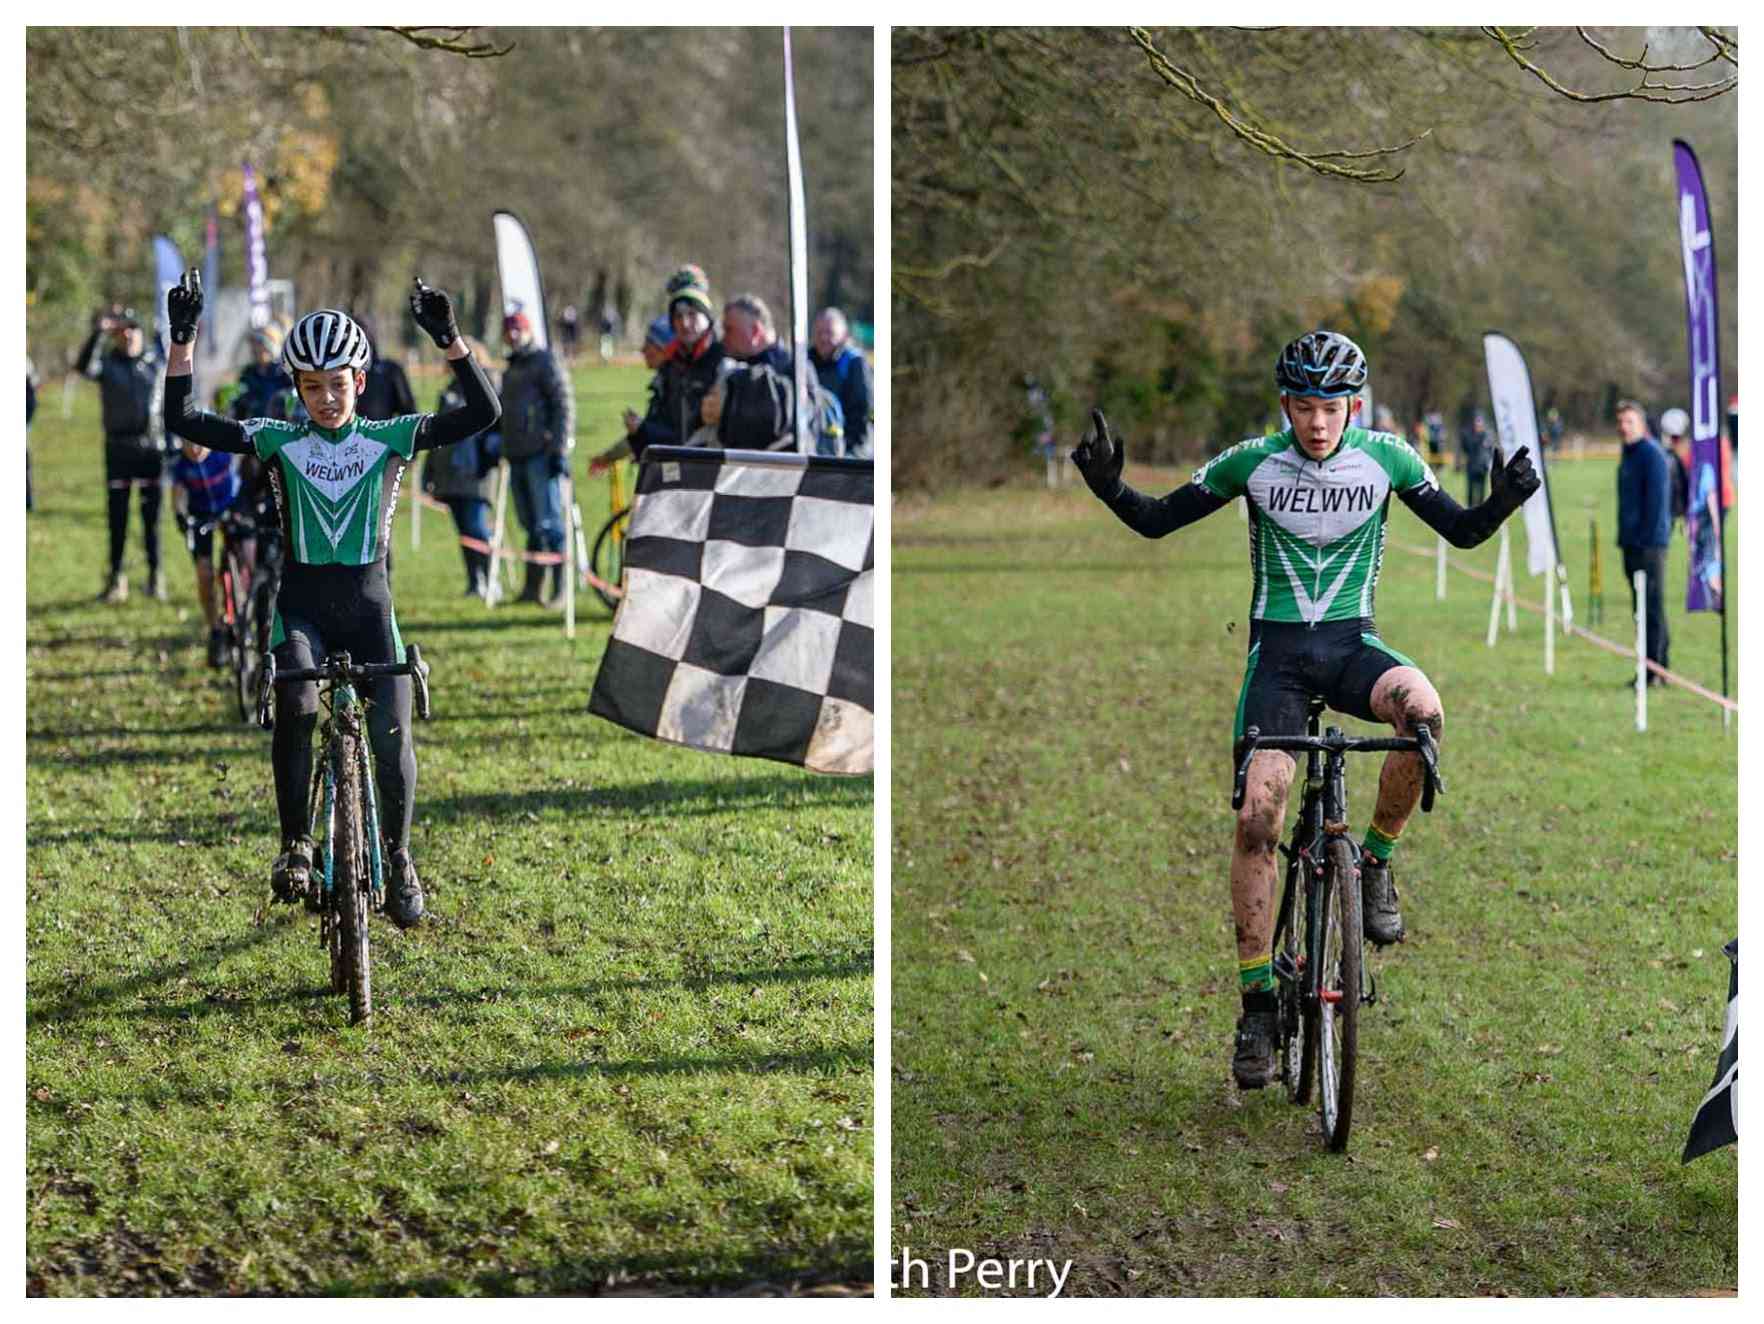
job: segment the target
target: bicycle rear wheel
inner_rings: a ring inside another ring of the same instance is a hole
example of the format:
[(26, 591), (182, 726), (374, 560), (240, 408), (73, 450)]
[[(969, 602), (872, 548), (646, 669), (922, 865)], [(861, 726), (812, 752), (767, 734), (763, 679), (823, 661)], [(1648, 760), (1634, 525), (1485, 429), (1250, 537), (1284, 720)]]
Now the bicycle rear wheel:
[(335, 862), (332, 901), (337, 948), (333, 949), (333, 984), (335, 988), (339, 963), (349, 1001), (351, 1024), (366, 1025), (372, 1017), (371, 972), (368, 915), (371, 888), (365, 834), (365, 809), (358, 733), (343, 730), (335, 743), (336, 811)]
[(629, 519), (629, 507), (614, 513), (605, 523), (597, 536), (590, 561), (590, 584), (608, 610), (615, 610), (623, 596), (623, 577), (626, 536)]
[(1357, 1030), (1362, 988), (1363, 938), (1360, 882), (1352, 844), (1343, 837), (1331, 837), (1327, 844), (1320, 997), (1315, 1027), (1319, 1073), (1319, 1103), (1324, 1139), (1333, 1152), (1345, 1150), (1352, 1121), (1357, 1062)]

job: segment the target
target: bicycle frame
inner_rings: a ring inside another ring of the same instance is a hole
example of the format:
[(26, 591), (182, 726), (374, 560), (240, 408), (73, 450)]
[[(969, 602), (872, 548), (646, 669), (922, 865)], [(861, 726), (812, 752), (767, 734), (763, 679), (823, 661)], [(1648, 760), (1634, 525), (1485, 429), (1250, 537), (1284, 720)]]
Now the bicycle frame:
[(335, 852), (334, 847), (338, 749), (337, 733), (342, 729), (353, 732), (359, 754), (359, 776), (365, 797), (364, 831), (369, 843), (371, 905), (382, 910), (384, 899), (382, 850), (379, 835), (379, 818), (370, 752), (362, 721), (365, 711), (353, 684), (346, 680), (321, 688), (321, 699), (326, 705), (327, 717), (322, 729), (321, 752), (315, 767), (315, 784), (322, 787), (323, 822), (322, 838), (317, 820), (312, 822), (312, 839), (324, 841), (323, 897), (326, 905), (331, 905), (334, 889)]
[(321, 730), (320, 753), (315, 761), (313, 789), (308, 801), (312, 839), (324, 842), (323, 898), (328, 906), (334, 891), (335, 843), (334, 839), (339, 732), (352, 733), (359, 755), (359, 779), (364, 795), (364, 830), (369, 846), (371, 892), (376, 907), (383, 906), (384, 862), (379, 827), (379, 810), (369, 740), (364, 725), (365, 707), (355, 687), (355, 680), (386, 676), (411, 675), (414, 684), (416, 715), (426, 721), (430, 715), (427, 670), (416, 645), (408, 645), (404, 664), (353, 664), (347, 652), (336, 653), (316, 668), (278, 673), (272, 652), (264, 655), (259, 707), (260, 725), (271, 727), (271, 697), (277, 684), (316, 681), (327, 714)]
[[(1360, 899), (1357, 892), (1336, 897), (1335, 887), (1357, 888), (1362, 851), (1348, 833), (1345, 758), (1351, 752), (1394, 751), (1418, 753), (1423, 765), (1422, 810), (1430, 811), (1441, 784), (1432, 732), (1423, 726), (1414, 737), (1357, 738), (1332, 727), (1319, 734), (1323, 703), (1313, 697), (1308, 709), (1306, 736), (1264, 737), (1252, 726), (1238, 746), (1232, 805), (1242, 810), (1250, 763), (1259, 749), (1307, 754), (1299, 808), (1290, 841), (1279, 846), (1287, 859), (1285, 882), (1275, 919), (1272, 948), (1280, 1011), (1279, 1047), (1286, 1083), (1294, 1102), (1306, 1103), (1313, 1083), (1318, 1084), (1325, 1136), (1332, 1150), (1345, 1149), (1350, 1124), (1355, 1069), (1357, 1008), (1377, 1001), (1377, 988), (1360, 955)], [(1297, 932), (1300, 893), (1304, 898), (1302, 942)], [(1345, 947), (1330, 938), (1332, 923), (1340, 926)], [(1336, 1020), (1341, 1020), (1341, 1044), (1335, 1044)]]

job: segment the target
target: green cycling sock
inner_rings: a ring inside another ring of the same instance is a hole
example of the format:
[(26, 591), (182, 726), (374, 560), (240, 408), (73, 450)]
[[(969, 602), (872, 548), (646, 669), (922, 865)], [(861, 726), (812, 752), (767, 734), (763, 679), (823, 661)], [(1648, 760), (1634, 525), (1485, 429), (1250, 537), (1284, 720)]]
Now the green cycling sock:
[(1398, 837), (1386, 834), (1374, 825), (1370, 825), (1362, 844), (1362, 851), (1382, 863), (1388, 863), (1398, 842)]
[(1239, 960), (1240, 990), (1245, 993), (1272, 991), (1276, 985), (1270, 953), (1250, 960)]

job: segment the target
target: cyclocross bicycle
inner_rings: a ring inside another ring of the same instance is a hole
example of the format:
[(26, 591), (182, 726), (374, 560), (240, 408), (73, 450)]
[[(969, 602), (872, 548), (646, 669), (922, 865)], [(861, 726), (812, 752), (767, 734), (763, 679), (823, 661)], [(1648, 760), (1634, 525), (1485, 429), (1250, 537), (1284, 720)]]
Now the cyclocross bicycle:
[(1424, 774), (1421, 809), (1430, 813), (1436, 795), (1445, 789), (1438, 773), (1438, 751), (1430, 730), (1421, 727), (1416, 737), (1349, 738), (1336, 726), (1319, 735), (1323, 701), (1311, 699), (1305, 737), (1264, 737), (1252, 726), (1239, 743), (1232, 807), (1242, 809), (1250, 758), (1258, 750), (1304, 751), (1307, 756), (1302, 801), (1290, 844), (1280, 846), (1288, 864), (1273, 939), (1279, 1018), (1277, 1038), (1281, 1077), (1294, 1104), (1307, 1104), (1315, 1084), (1324, 1139), (1331, 1151), (1342, 1152), (1347, 1145), (1353, 1112), (1360, 1007), (1376, 1001), (1376, 986), (1364, 969), (1359, 847), (1348, 833), (1346, 802), (1345, 755), (1355, 752), (1407, 751), (1421, 754)]
[(625, 550), (631, 503), (625, 492), (620, 464), (614, 462), (608, 470), (611, 514), (597, 535), (589, 562), (587, 578), (589, 585), (609, 610), (615, 610), (623, 596), (623, 575)]
[(325, 713), (309, 802), (310, 834), (316, 848), (305, 905), (321, 915), (320, 942), (330, 955), (332, 990), (349, 996), (351, 1024), (365, 1025), (372, 1017), (369, 912), (384, 910), (384, 863), (371, 757), (364, 729), (365, 709), (356, 684), (381, 677), (411, 675), (417, 715), (424, 720), (431, 718), (427, 673), (417, 645), (408, 645), (404, 664), (354, 664), (345, 651), (334, 654), (318, 667), (277, 671), (273, 654), (264, 653), (257, 719), (266, 730), (274, 726), (272, 697), (275, 685), (317, 682)]

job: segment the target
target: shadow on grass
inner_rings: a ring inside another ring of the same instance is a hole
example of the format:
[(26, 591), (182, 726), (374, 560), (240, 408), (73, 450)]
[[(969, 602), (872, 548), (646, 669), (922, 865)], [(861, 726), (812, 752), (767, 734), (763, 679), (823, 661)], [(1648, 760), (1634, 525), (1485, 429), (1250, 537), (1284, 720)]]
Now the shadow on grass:
[[(627, 978), (562, 985), (512, 985), (504, 983), (468, 988), (447, 988), (395, 1000), (400, 1008), (439, 1009), (455, 1005), (473, 1005), (494, 999), (499, 1004), (564, 997), (590, 999), (611, 994), (677, 989), (691, 993), (726, 985), (760, 985), (872, 976), (874, 955), (866, 949), (843, 960), (795, 964), (760, 970), (717, 971), (680, 977)], [(219, 997), (133, 1008), (113, 1014), (126, 1019), (180, 1021), (215, 1015), (248, 1015), (254, 1011), (307, 1002), (311, 997), (328, 995), (328, 990), (317, 989), (245, 998)], [(100, 1011), (112, 998), (95, 999), (97, 1005), (74, 1005), (68, 1010), (29, 1016), (26, 1024), (77, 1019), (86, 1011)], [(250, 944), (241, 942), (233, 944), (236, 951)], [(158, 982), (142, 977), (142, 984)], [(174, 973), (188, 973), (180, 966)]]
[(397, 1294), (423, 1296), (657, 1296), (790, 1297), (809, 1296), (868, 1297), (872, 1291), (872, 1251), (869, 1243), (846, 1237), (797, 1255), (761, 1249), (733, 1257), (718, 1255), (712, 1268), (703, 1254), (565, 1258), (529, 1267), (483, 1269), (456, 1277), (435, 1274), (405, 1281), (358, 1277), (327, 1280), (322, 1289), (324, 1295), (353, 1296)]
[(27, 1028), (77, 1019), (85, 1014), (99, 1011), (116, 1002), (188, 974), (193, 967), (217, 966), (234, 955), (251, 949), (280, 936), (297, 917), (291, 910), (282, 910), (275, 913), (262, 925), (195, 950), (187, 956), (165, 961), (139, 974), (110, 982), (86, 986), (36, 1010), (27, 1002)]
[[(559, 1257), (491, 1267), (463, 1264), (457, 1274), (433, 1273), (413, 1278), (359, 1269), (346, 1274), (310, 1270), (305, 1279), (311, 1296), (361, 1297), (378, 1296), (600, 1296), (855, 1297), (871, 1295), (872, 1252), (868, 1242), (847, 1236), (795, 1253), (774, 1247), (738, 1252)], [(57, 1294), (148, 1296), (258, 1295), (265, 1291), (208, 1252), (182, 1271), (120, 1227), (97, 1237), (29, 1248), (26, 1296), (46, 1296), (53, 1285)]]
[[(236, 721), (199, 723), (181, 726), (97, 726), (37, 727), (27, 730), (26, 741), (55, 741), (136, 736), (145, 737), (228, 734), (252, 734), (258, 731), (256, 725)], [(131, 671), (116, 674), (138, 674)]]
[(672, 1057), (618, 1061), (577, 1060), (522, 1067), (445, 1071), (434, 1069), (421, 1073), (438, 1085), (513, 1083), (534, 1081), (601, 1078), (620, 1079), (692, 1074), (758, 1074), (842, 1072), (853, 1067), (869, 1068), (872, 1062), (872, 1046), (869, 1041), (791, 1053), (761, 1052), (725, 1056)]
[(555, 810), (570, 814), (597, 811), (620, 813), (666, 807), (670, 813), (691, 815), (719, 813), (759, 803), (778, 803), (796, 807), (865, 807), (871, 803), (873, 787), (870, 778), (819, 779), (803, 785), (765, 776), (725, 780), (659, 779), (626, 787), (458, 795), (424, 802), (423, 813), (442, 822), (496, 820), (525, 813)]

